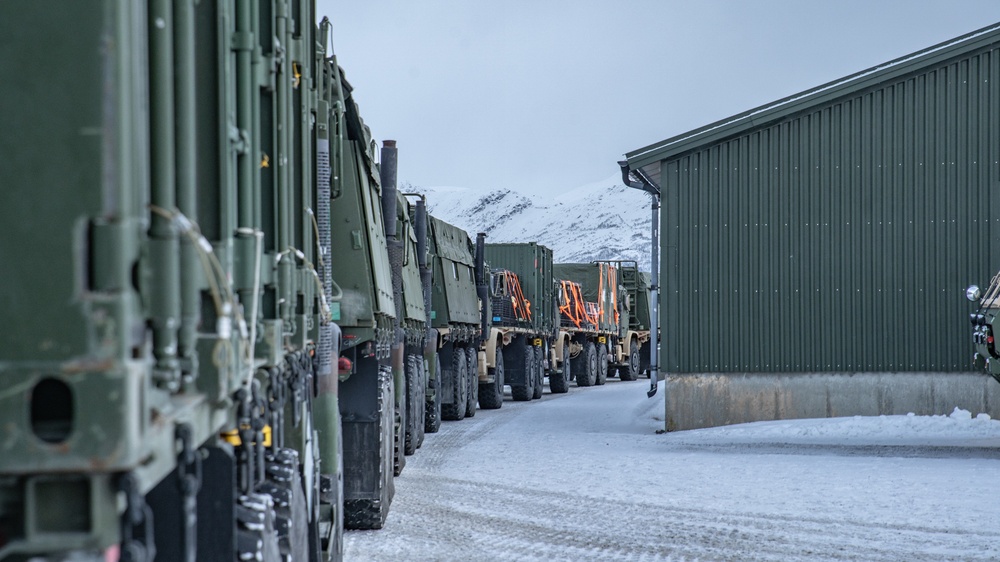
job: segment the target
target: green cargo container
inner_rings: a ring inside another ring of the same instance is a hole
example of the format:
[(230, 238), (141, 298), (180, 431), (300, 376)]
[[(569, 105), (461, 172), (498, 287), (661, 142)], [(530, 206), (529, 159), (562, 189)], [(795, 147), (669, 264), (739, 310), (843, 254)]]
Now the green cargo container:
[[(526, 326), (532, 330), (547, 337), (553, 335), (557, 326), (553, 271), (553, 255), (550, 249), (534, 242), (527, 243), (502, 243), (486, 245), (486, 260), (494, 270), (505, 269), (513, 272), (518, 276), (525, 299), (530, 303), (530, 317)], [(494, 323), (500, 322), (498, 316), (494, 315)]]
[(607, 262), (594, 262), (586, 264), (576, 263), (554, 264), (555, 278), (580, 283), (584, 300), (596, 304), (597, 331), (604, 334), (620, 335), (618, 331), (628, 327), (628, 314), (625, 304), (626, 294), (620, 280), (620, 273), (617, 267)]
[(480, 321), (480, 315), (473, 272), (474, 260), (474, 247), (466, 232), (461, 229), (432, 216), (431, 221), (430, 251), (433, 255), (434, 279), (432, 294), (432, 327), (441, 328), (456, 324), (468, 324), (478, 328)]

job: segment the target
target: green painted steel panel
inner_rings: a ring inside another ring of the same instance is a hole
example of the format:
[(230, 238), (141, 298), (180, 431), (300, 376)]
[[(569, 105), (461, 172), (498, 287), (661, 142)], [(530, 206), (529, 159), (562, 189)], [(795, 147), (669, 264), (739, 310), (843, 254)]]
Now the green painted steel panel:
[[(5, 161), (0, 187), (0, 221), (5, 229), (0, 247), (0, 261), (3, 265), (0, 316), (17, 326), (0, 339), (0, 363), (44, 357), (52, 361), (127, 355), (127, 345), (104, 349), (113, 339), (96, 337), (101, 315), (114, 311), (103, 328), (129, 333), (143, 322), (130, 317), (137, 303), (131, 282), (131, 267), (138, 258), (139, 216), (146, 202), (138, 195), (148, 183), (148, 141), (139, 128), (143, 108), (132, 95), (145, 87), (145, 74), (127, 63), (130, 49), (144, 47), (125, 23), (138, 15), (113, 3), (75, 3), (57, 8), (41, 2), (13, 2), (0, 20), (0, 73), (5, 109), (0, 112), (0, 149)], [(80, 28), (76, 33), (43, 33), (38, 30)], [(102, 267), (89, 267), (90, 258)], [(124, 188), (134, 182), (136, 190)]]
[(1000, 181), (1000, 53), (996, 46), (1000, 31), (971, 41), (972, 50), (952, 49), (948, 59), (936, 52), (908, 66), (909, 74), (888, 74), (882, 82), (865, 81), (859, 90), (841, 90), (838, 98), (821, 97), (778, 120), (747, 125), (726, 139), (710, 138), (658, 163), (661, 188), (663, 368), (668, 372), (756, 372), (969, 371), (973, 348), (967, 336), (969, 305), (962, 292), (970, 282), (985, 282), (1000, 262), (1000, 201), (992, 188)]
[(472, 267), (474, 263), (474, 248), (468, 234), (463, 230), (430, 215), (428, 238), (433, 265), (432, 300), (432, 326), (443, 327), (457, 323), (478, 325), (480, 321), (479, 303)]
[(417, 321), (422, 323), (426, 321), (426, 314), (419, 268), (417, 249), (417, 239), (415, 229), (411, 220), (415, 215), (413, 206), (408, 204), (404, 196), (399, 196), (399, 209), (407, 209), (405, 225), (404, 241), (405, 247), (403, 269), (403, 285), (404, 317), (409, 320)]
[[(341, 287), (343, 294), (340, 305), (341, 318), (338, 324), (344, 328), (361, 327), (375, 327), (375, 314), (395, 318), (395, 307), (391, 291), (392, 287), (379, 196), (378, 185), (372, 182), (368, 173), (361, 168), (365, 163), (365, 158), (359, 157), (346, 157), (343, 163), (344, 185), (340, 197), (334, 200), (331, 206), (331, 222), (333, 226), (332, 255), (339, 256), (343, 262), (358, 264), (353, 267), (335, 267), (333, 273), (333, 280)], [(367, 151), (367, 146), (355, 140), (356, 152)]]

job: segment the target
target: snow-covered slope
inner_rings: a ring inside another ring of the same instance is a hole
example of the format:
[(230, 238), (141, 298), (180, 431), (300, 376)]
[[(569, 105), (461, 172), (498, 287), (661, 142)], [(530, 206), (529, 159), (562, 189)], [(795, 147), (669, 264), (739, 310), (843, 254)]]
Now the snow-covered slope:
[(427, 194), (428, 208), (433, 215), (466, 230), (473, 239), (478, 232), (486, 232), (488, 242), (524, 242), (535, 241), (552, 249), (557, 263), (599, 260), (636, 260), (644, 271), (650, 270), (650, 197), (643, 192), (625, 187), (619, 175), (556, 195), (526, 195), (509, 190), (499, 189), (488, 191), (451, 187), (411, 188)]

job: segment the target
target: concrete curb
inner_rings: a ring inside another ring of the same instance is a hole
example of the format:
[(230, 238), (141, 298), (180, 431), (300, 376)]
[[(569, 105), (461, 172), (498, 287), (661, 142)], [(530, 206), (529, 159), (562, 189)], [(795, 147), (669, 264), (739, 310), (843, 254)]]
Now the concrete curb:
[(666, 378), (666, 410), (667, 430), (672, 431), (769, 420), (855, 416), (904, 415), (911, 412), (920, 415), (950, 414), (956, 406), (974, 413), (985, 413), (1000, 419), (1000, 385), (992, 377), (978, 372), (959, 373), (709, 373), (670, 375)]

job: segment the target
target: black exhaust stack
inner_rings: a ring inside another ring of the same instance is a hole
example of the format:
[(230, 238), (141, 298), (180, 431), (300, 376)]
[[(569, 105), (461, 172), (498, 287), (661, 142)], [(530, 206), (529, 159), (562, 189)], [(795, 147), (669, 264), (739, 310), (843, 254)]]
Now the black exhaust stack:
[(474, 271), (477, 293), (480, 303), (481, 311), (481, 325), (480, 344), (484, 343), (488, 336), (489, 324), (490, 303), (489, 299), (485, 268), (485, 242), (486, 234), (481, 232), (477, 234), (475, 257), (475, 266)]
[(429, 332), (431, 328), (431, 293), (432, 271), (428, 259), (428, 246), (427, 242), (428, 230), (428, 217), (425, 198), (422, 194), (415, 204), (415, 227), (417, 242), (418, 263), (425, 308), (426, 328)]
[(381, 202), (386, 238), (391, 239), (397, 237), (397, 191), (396, 187), (398, 151), (394, 140), (385, 140), (381, 150), (380, 167), (381, 191)]

